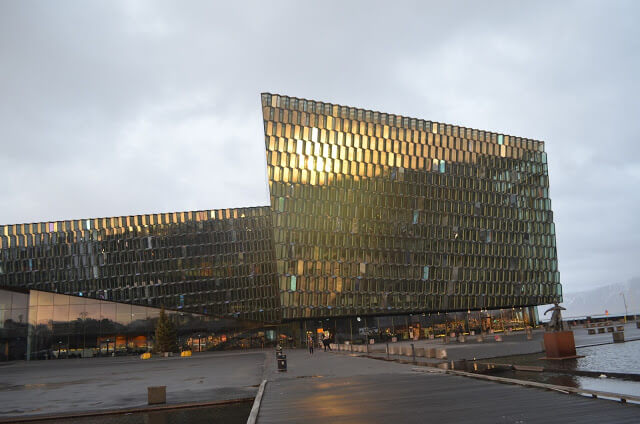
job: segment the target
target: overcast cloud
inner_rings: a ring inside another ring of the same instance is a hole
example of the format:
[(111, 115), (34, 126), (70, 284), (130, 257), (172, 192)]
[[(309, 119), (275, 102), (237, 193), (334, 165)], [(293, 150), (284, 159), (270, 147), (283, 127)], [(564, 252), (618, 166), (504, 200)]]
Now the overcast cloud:
[(0, 224), (231, 207), (269, 204), (259, 93), (265, 91), (338, 103), (544, 140), (548, 155), (561, 277), (566, 293), (638, 277), (640, 182), (640, 29), (640, 1), (372, 2), (161, 2), (157, 1), (57, 2), (1, 1), (0, 16)]

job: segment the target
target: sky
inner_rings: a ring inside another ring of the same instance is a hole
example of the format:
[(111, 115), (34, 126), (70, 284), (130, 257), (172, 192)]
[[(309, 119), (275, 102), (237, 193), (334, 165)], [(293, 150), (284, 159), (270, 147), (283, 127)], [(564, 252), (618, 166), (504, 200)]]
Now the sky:
[(260, 98), (263, 91), (365, 108), (546, 141), (552, 202), (556, 226), (559, 266), (565, 293), (628, 281), (639, 275), (640, 233), (637, 220), (640, 207), (640, 6), (638, 1), (395, 1), (249, 2), (177, 1), (0, 1), (0, 224), (263, 205), (269, 204)]

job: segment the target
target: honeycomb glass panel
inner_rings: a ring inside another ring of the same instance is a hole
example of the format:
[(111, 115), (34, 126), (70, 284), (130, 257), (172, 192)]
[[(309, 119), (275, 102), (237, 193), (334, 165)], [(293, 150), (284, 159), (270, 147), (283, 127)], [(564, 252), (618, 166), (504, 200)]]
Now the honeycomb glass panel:
[[(424, 124), (419, 120), (340, 106), (330, 109), (337, 114), (329, 120), (325, 108), (310, 100), (303, 100), (309, 106), (308, 120), (301, 122), (300, 132), (307, 143), (295, 151), (302, 157), (296, 166), (310, 177), (286, 181), (270, 177), (272, 224), (279, 237), (275, 241), (275, 260), (294, 264), (309, 259), (306, 252), (319, 251), (317, 266), (305, 268), (305, 277), (312, 281), (330, 277), (341, 282), (327, 289), (314, 285), (305, 286), (313, 300), (329, 293), (338, 310), (331, 312), (325, 303), (314, 305), (314, 316), (393, 313), (408, 310), (418, 312), (445, 308), (450, 310), (487, 307), (484, 297), (496, 291), (491, 306), (498, 308), (535, 305), (546, 302), (542, 295), (514, 296), (515, 288), (530, 283), (555, 284), (550, 296), (562, 299), (555, 280), (540, 264), (541, 252), (552, 261), (556, 261), (555, 237), (550, 213), (547, 170), (539, 165), (544, 159), (543, 143), (525, 144), (518, 154), (513, 153), (512, 137), (437, 123)], [(277, 125), (273, 117), (290, 115), (290, 97), (277, 96), (288, 101), (264, 104), (265, 129)], [(267, 157), (287, 153), (281, 147), (290, 144), (286, 134), (281, 145), (270, 142), (270, 133), (265, 134)], [(296, 297), (284, 296), (282, 307), (289, 310), (289, 318), (303, 317), (303, 311), (294, 304)], [(369, 302), (354, 294), (365, 289), (377, 294), (382, 302)], [(442, 294), (442, 299), (434, 303), (416, 296), (426, 290), (426, 294)], [(293, 217), (301, 214), (309, 225), (298, 225)], [(268, 162), (269, 176), (280, 175), (272, 164)], [(328, 136), (323, 126), (326, 122), (333, 129)], [(374, 285), (364, 285), (364, 278), (371, 278)], [(338, 157), (343, 162), (339, 167), (334, 162)], [(397, 291), (408, 295), (393, 296)], [(379, 126), (374, 117), (383, 120)], [(427, 280), (436, 284), (426, 286)]]

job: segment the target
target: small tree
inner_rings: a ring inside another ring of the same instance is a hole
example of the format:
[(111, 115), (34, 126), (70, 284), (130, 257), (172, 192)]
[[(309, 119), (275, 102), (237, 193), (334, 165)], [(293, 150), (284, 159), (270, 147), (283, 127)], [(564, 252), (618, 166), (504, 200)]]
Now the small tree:
[(164, 307), (162, 307), (159, 318), (156, 325), (155, 332), (155, 341), (156, 343), (155, 348), (157, 352), (175, 352), (178, 350), (177, 341), (177, 335), (176, 330), (172, 322), (170, 321), (165, 313)]

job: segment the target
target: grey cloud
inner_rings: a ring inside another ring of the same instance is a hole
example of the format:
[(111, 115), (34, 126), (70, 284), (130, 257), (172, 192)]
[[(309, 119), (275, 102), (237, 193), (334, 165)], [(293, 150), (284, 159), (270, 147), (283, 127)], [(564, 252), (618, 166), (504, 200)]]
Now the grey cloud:
[(58, 2), (3, 2), (0, 6), (0, 178), (3, 183), (0, 199), (0, 223), (5, 223), (268, 204), (259, 92), (269, 91), (386, 111), (544, 140), (548, 154), (561, 274), (566, 291), (624, 281), (638, 274), (633, 263), (640, 254), (640, 238), (636, 218), (639, 209), (640, 149), (638, 142), (640, 100), (640, 35), (635, 23), (640, 7), (633, 1), (521, 2), (504, 1), (416, 2), (227, 2)]

